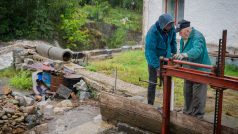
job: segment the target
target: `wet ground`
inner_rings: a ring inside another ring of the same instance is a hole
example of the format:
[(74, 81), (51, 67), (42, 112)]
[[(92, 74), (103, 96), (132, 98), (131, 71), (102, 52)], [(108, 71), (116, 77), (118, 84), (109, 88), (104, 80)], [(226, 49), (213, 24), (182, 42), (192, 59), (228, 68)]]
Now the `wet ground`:
[(42, 134), (62, 134), (66, 133), (66, 131), (70, 130), (76, 127), (86, 123), (95, 120), (93, 119), (99, 115), (100, 115), (100, 111), (98, 107), (97, 106), (87, 105), (82, 105), (69, 111), (65, 112), (61, 115), (58, 115), (54, 116), (54, 119), (47, 122), (48, 124), (48, 130), (44, 132), (43, 130)]

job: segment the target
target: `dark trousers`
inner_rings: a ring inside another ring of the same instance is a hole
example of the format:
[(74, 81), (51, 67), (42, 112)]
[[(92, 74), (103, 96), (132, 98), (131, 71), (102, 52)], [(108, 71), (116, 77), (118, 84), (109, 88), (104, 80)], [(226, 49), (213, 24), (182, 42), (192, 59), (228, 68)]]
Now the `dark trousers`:
[[(155, 98), (156, 86), (155, 84), (149, 83), (148, 88), (148, 95), (147, 93), (148, 104), (153, 105), (154, 103)], [(150, 82), (157, 83), (157, 69), (149, 65), (148, 64), (149, 79)]]
[(202, 84), (194, 82), (187, 80), (185, 80), (184, 83), (184, 108), (183, 112), (186, 114), (198, 117), (198, 118), (202, 118), (205, 112), (205, 108), (207, 93), (207, 86), (206, 84)]

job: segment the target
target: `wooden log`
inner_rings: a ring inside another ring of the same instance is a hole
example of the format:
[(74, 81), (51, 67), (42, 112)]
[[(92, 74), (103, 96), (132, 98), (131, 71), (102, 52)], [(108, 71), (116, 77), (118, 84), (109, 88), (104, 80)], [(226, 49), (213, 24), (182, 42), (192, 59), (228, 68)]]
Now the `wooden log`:
[[(134, 127), (137, 127), (141, 129), (156, 133), (160, 133), (161, 131), (162, 113), (150, 105), (141, 103), (133, 100), (129, 100), (128, 98), (106, 93), (101, 93), (100, 98), (99, 96), (100, 104), (100, 110), (104, 121), (108, 121), (116, 124), (117, 122), (126, 123)], [(213, 132), (213, 124), (203, 120), (200, 120), (194, 117), (185, 115), (181, 113), (173, 112), (171, 112), (170, 121), (170, 133), (183, 134), (212, 134)], [(236, 134), (238, 133), (238, 129), (236, 128), (231, 128), (224, 126), (222, 126), (222, 134)]]

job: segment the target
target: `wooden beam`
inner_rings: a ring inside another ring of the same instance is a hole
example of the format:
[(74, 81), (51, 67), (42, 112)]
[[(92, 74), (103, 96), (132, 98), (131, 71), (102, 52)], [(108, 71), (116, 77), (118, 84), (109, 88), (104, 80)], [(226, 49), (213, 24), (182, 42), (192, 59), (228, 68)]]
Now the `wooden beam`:
[[(101, 93), (100, 98), (99, 96), (100, 102), (100, 109), (102, 117), (104, 121), (108, 121), (116, 124), (117, 122), (126, 123), (134, 127), (135, 127), (152, 132), (156, 133), (160, 133), (161, 131), (162, 113), (160, 112), (152, 106), (147, 104), (141, 103), (133, 100), (129, 100), (128, 98), (106, 93)], [(174, 112), (170, 112), (170, 133), (183, 134), (201, 134), (199, 133), (208, 134), (212, 134), (213, 132), (213, 124), (206, 121), (200, 120), (194, 117), (185, 115), (181, 113)], [(238, 132), (238, 128), (235, 129), (224, 126), (222, 126), (222, 134), (237, 134)]]

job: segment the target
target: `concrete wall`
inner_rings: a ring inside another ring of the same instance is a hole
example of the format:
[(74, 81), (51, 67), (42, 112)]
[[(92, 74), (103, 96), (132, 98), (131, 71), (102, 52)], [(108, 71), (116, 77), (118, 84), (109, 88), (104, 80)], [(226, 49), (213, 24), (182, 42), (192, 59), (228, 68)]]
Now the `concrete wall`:
[[(218, 45), (218, 41), (222, 34), (222, 29), (227, 29), (228, 31), (228, 38), (227, 43), (228, 47), (233, 47), (238, 48), (238, 15), (236, 15), (238, 12), (238, 0), (185, 0), (185, 7), (184, 18), (191, 21), (191, 25), (202, 32), (204, 35), (206, 39), (208, 44), (213, 44)], [(159, 15), (163, 13), (162, 8), (162, 1), (164, 0), (144, 0), (144, 20), (143, 35), (146, 35), (146, 33), (152, 24), (154, 24), (156, 20), (157, 20)]]
[(143, 7), (144, 5), (143, 20), (143, 40), (147, 32), (151, 26), (151, 25), (155, 23), (158, 18), (162, 13), (162, 0), (144, 0), (144, 3)]

